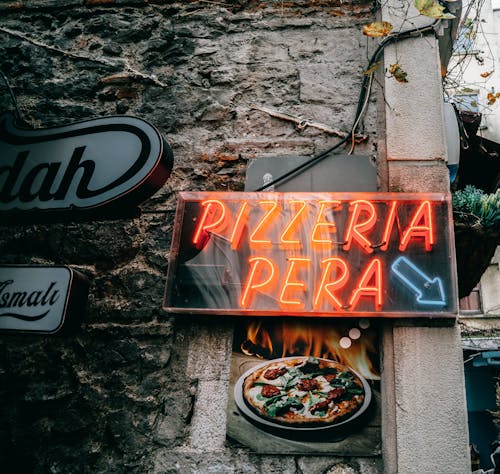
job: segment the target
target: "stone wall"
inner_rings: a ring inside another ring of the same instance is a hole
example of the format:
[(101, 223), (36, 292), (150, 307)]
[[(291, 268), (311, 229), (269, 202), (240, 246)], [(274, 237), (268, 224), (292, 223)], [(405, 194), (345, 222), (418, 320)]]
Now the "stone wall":
[[(272, 155), (313, 155), (335, 144), (339, 138), (310, 127), (300, 133), (292, 123), (273, 118), (251, 105), (271, 107), (343, 130), (350, 129), (369, 47), (359, 30), (372, 16), (369, 1), (238, 1), (45, 0), (0, 1), (0, 69), (9, 77), (27, 123), (40, 128), (103, 115), (132, 114), (149, 120), (166, 135), (175, 153), (175, 168), (164, 188), (144, 204), (142, 217), (130, 220), (73, 224), (0, 226), (0, 263), (70, 264), (93, 279), (84, 325), (75, 336), (0, 336), (0, 464), (15, 472), (77, 473), (82, 472), (183, 472), (367, 473), (382, 472), (382, 459), (258, 456), (224, 440), (224, 405), (232, 322), (169, 317), (161, 308), (177, 192), (184, 190), (242, 190), (247, 159)], [(375, 107), (371, 107), (365, 126), (369, 139), (356, 151), (375, 155)], [(5, 89), (0, 89), (0, 109), (13, 109)], [(223, 401), (215, 405), (218, 411), (207, 416), (215, 395)]]

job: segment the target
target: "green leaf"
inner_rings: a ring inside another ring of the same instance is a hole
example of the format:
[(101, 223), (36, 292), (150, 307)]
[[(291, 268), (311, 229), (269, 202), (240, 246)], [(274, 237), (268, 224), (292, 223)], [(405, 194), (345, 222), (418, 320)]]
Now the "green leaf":
[(270, 398), (267, 398), (266, 396), (265, 401), (266, 399), (265, 405), (268, 406), (272, 405), (273, 404), (280, 399), (283, 398), (284, 394), (280, 394)]
[(360, 395), (364, 393), (364, 389), (358, 386), (354, 387), (350, 387), (347, 389), (347, 393), (353, 395)]
[(325, 398), (329, 395), (328, 394), (327, 392), (323, 392), (316, 390), (311, 392), (314, 393), (312, 394), (319, 396), (321, 396)]
[(308, 405), (311, 406), (315, 405), (320, 402), (323, 401), (324, 401), (324, 397), (313, 395), (315, 394), (311, 393), (308, 400)]
[(276, 400), (272, 403), (264, 407), (266, 412), (269, 416), (274, 417), (287, 412), (291, 407), (298, 409), (303, 408), (303, 405), (299, 397), (289, 397), (291, 398), (280, 397), (280, 400)]
[(440, 19), (452, 19), (456, 17), (450, 13), (444, 13), (445, 8), (438, 3), (434, 0), (414, 0), (414, 7), (418, 10), (420, 14), (431, 18)]
[(486, 230), (496, 232), (500, 232), (500, 189), (495, 193), (489, 194), (485, 194), (482, 190), (468, 184), (464, 189), (454, 192), (452, 196), (452, 201), (455, 221), (472, 226), (477, 226), (478, 224)]
[(351, 372), (345, 371), (346, 372), (342, 372), (336, 377), (339, 379), (353, 379), (354, 377), (354, 376)]
[(463, 22), (462, 27), (465, 28), (472, 28), (474, 21), (472, 18), (468, 17)]

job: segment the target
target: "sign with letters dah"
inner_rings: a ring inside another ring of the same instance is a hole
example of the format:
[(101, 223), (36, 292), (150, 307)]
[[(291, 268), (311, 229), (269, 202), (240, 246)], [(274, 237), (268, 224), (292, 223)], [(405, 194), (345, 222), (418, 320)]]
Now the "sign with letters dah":
[(210, 193), (180, 193), (170, 258), (164, 307), (170, 312), (199, 314), (326, 317), (330, 316), (437, 317), (454, 317), (457, 309), (456, 276), (450, 198), (444, 194), (413, 193)]
[(127, 116), (103, 117), (59, 127), (35, 130), (17, 127), (11, 114), (0, 116), (0, 223), (82, 220), (92, 218), (109, 218), (132, 217), (138, 213), (137, 206), (160, 189), (168, 178), (173, 164), (173, 156), (170, 147), (157, 129), (142, 119)]

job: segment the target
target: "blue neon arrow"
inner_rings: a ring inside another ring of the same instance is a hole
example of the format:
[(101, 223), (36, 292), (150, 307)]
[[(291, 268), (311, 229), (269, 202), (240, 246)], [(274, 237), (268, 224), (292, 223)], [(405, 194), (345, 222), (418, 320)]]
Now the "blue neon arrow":
[(442, 306), (446, 305), (445, 295), (441, 278), (436, 277), (432, 279), (418, 268), (418, 267), (405, 257), (398, 257), (391, 266), (391, 269), (401, 281), (417, 295), (417, 303), (424, 305), (437, 305)]

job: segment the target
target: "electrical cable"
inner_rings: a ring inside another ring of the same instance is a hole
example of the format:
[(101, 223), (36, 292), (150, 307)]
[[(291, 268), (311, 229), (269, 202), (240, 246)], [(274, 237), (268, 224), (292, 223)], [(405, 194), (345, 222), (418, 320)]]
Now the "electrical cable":
[[(318, 155), (292, 169), (280, 176), (254, 190), (254, 192), (259, 192), (270, 188), (275, 185), (287, 180), (296, 175), (308, 169), (321, 161), (328, 156), (332, 152), (347, 142), (354, 135), (363, 115), (366, 110), (372, 82), (374, 71), (369, 74), (364, 75), (358, 99), (356, 112), (354, 121), (349, 133), (341, 140), (330, 148), (322, 152)], [(416, 34), (421, 35), (434, 30), (440, 19), (434, 21), (430, 24), (421, 28), (416, 28), (392, 34), (386, 37), (378, 46), (370, 58), (367, 69), (368, 70), (376, 64), (385, 47), (394, 41), (411, 37)], [(352, 146), (350, 154), (354, 149)]]
[(365, 113), (368, 106), (370, 94), (371, 94), (371, 89), (373, 82), (373, 74), (369, 74), (370, 79), (368, 82), (367, 90), (363, 105), (357, 119), (351, 129), (351, 148), (348, 154), (351, 155), (354, 151), (356, 143), (355, 140), (355, 136), (358, 125)]

